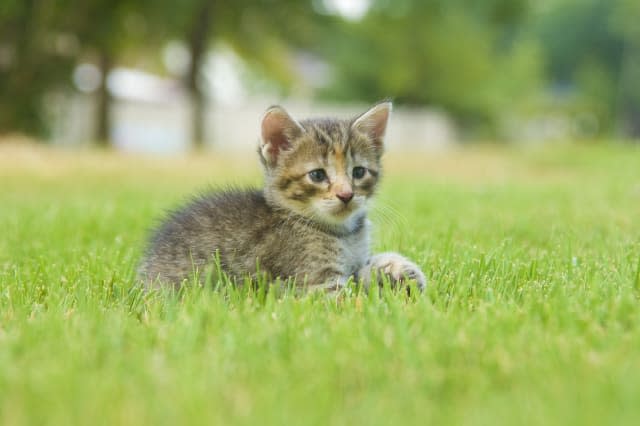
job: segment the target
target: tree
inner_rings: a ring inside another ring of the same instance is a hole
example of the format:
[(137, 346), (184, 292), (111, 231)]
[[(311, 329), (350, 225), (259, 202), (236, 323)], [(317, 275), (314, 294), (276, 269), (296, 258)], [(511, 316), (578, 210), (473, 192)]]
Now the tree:
[(83, 56), (94, 61), (100, 70), (102, 80), (98, 91), (96, 115), (96, 141), (103, 146), (107, 146), (110, 141), (110, 136), (112, 101), (107, 82), (108, 77), (123, 51), (131, 45), (142, 46), (144, 39), (146, 24), (146, 11), (153, 6), (153, 2), (149, 0), (93, 0), (89, 1), (77, 0), (67, 0), (69, 13), (65, 20), (65, 25), (77, 38), (80, 42), (81, 49), (79, 57)]
[(0, 132), (23, 132), (31, 134), (42, 134), (46, 132), (46, 126), (42, 104), (44, 96), (54, 87), (64, 86), (73, 63), (74, 46), (73, 39), (57, 24), (60, 20), (61, 13), (57, 2), (45, 2), (37, 0), (4, 0), (0, 5)]
[(622, 38), (622, 53), (618, 91), (618, 114), (628, 134), (640, 140), (640, 78), (640, 32), (640, 2), (631, 0), (618, 0), (613, 12), (612, 23), (613, 31)]
[(284, 84), (289, 83), (294, 77), (291, 70), (289, 56), (290, 48), (299, 45), (308, 45), (313, 38), (310, 33), (317, 35), (316, 28), (322, 24), (324, 18), (317, 15), (311, 6), (311, 1), (280, 0), (184, 0), (176, 11), (174, 1), (158, 2), (158, 12), (153, 19), (154, 29), (166, 39), (171, 38), (183, 39), (187, 42), (191, 60), (189, 68), (185, 76), (185, 84), (189, 91), (192, 105), (192, 139), (196, 147), (202, 147), (204, 140), (204, 116), (206, 109), (206, 96), (203, 92), (201, 73), (205, 55), (210, 45), (217, 42), (224, 43), (230, 47), (251, 65), (261, 69), (263, 73)]
[(491, 128), (495, 126), (501, 111), (514, 107), (514, 101), (527, 98), (540, 87), (542, 78), (539, 48), (534, 42), (520, 38), (516, 28), (526, 14), (526, 1), (483, 1), (470, 3), (456, 0), (405, 0), (390, 2), (374, 0), (367, 15), (359, 22), (345, 22), (338, 25), (320, 51), (336, 68), (336, 84), (323, 95), (339, 99), (357, 99), (372, 101), (391, 96), (400, 103), (411, 105), (435, 105), (446, 108), (463, 124), (473, 127)]
[(637, 76), (640, 72), (640, 32), (638, 24), (640, 20), (640, 3), (634, 0), (557, 0), (548, 2), (545, 12), (534, 19), (533, 30), (541, 40), (547, 54), (549, 78), (552, 87), (561, 88), (562, 94), (571, 93), (573, 107), (584, 113), (596, 117), (601, 133), (609, 133), (620, 127), (626, 135), (640, 137), (640, 84)]

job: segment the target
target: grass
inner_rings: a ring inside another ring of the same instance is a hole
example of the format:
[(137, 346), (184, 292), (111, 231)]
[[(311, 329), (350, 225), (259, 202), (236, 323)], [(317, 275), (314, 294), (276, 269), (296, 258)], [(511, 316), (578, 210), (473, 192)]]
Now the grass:
[(132, 278), (148, 228), (168, 209), (208, 183), (259, 183), (257, 161), (231, 155), (173, 159), (130, 157), (95, 152), (67, 153), (34, 146), (0, 145), (0, 425), (43, 424), (330, 424), (334, 425), (441, 424), (635, 424), (640, 414), (640, 150), (627, 146), (567, 146), (534, 150), (486, 148), (427, 155), (389, 155), (383, 187), (373, 217), (376, 227), (375, 250), (397, 250), (419, 262), (429, 279), (428, 291), (413, 300), (394, 292), (355, 294), (340, 301), (314, 296), (278, 298), (255, 291), (189, 289), (180, 295), (139, 293)]

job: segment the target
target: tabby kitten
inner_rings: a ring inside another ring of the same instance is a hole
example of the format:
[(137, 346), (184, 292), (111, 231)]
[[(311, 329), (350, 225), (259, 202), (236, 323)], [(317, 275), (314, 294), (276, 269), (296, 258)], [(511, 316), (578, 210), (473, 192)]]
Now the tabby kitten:
[(373, 194), (380, 177), (383, 140), (391, 110), (391, 103), (383, 101), (353, 120), (319, 119), (296, 121), (280, 106), (268, 108), (262, 120), (258, 153), (264, 170), (265, 184), (262, 190), (228, 190), (201, 196), (169, 216), (153, 235), (139, 269), (139, 277), (150, 287), (169, 285), (177, 288), (197, 272), (202, 273), (218, 258), (222, 270), (232, 277), (254, 276), (259, 270), (270, 278), (294, 279), (297, 286), (332, 291), (340, 289), (352, 278), (369, 287), (372, 278), (380, 281), (385, 274), (393, 285), (411, 278), (421, 290), (425, 287), (425, 276), (417, 265), (397, 253), (385, 253), (369, 256), (369, 223), (366, 217), (368, 200)]

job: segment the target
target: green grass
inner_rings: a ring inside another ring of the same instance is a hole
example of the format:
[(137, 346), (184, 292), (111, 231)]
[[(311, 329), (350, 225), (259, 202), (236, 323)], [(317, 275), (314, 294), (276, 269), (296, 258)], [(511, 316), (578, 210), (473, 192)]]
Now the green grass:
[(278, 298), (258, 292), (191, 289), (178, 296), (167, 294), (142, 295), (135, 287), (133, 277), (146, 232), (163, 211), (210, 183), (258, 183), (257, 161), (212, 156), (174, 160), (126, 157), (102, 153), (65, 153), (30, 147), (0, 147), (0, 424), (156, 424), (333, 424), (337, 425), (438, 424), (636, 424), (640, 410), (640, 151), (627, 146), (583, 146), (536, 150), (480, 149), (433, 155), (391, 156), (373, 220), (377, 225), (375, 250), (398, 250), (420, 263), (430, 281), (426, 293), (414, 299), (390, 292), (352, 295), (339, 301), (317, 296)]

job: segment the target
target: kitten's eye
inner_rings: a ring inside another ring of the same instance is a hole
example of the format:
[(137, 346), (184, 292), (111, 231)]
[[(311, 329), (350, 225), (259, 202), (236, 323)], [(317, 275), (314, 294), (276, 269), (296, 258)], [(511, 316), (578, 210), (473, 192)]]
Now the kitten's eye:
[(326, 177), (326, 173), (324, 169), (315, 169), (308, 173), (309, 176), (313, 182), (319, 183), (325, 180), (327, 176)]
[(358, 179), (363, 178), (366, 172), (366, 169), (363, 167), (357, 166), (359, 167), (354, 167), (352, 173), (353, 178)]

